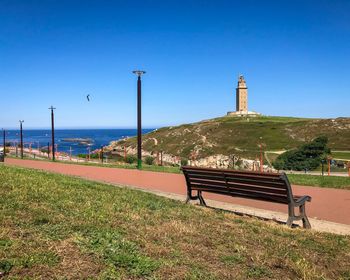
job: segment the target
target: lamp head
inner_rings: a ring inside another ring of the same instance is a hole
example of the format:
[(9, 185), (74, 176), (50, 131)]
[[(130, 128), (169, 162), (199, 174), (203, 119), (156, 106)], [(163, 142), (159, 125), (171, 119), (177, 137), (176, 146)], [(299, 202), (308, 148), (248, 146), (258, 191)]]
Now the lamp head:
[(140, 77), (142, 75), (146, 73), (146, 71), (140, 70), (136, 70), (132, 71), (133, 73)]

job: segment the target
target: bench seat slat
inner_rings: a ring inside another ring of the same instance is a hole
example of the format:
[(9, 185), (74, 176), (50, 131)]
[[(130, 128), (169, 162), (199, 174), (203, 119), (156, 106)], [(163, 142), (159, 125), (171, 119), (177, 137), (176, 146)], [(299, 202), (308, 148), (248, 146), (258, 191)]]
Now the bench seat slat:
[(256, 179), (247, 179), (230, 177), (218, 176), (214, 177), (212, 176), (208, 177), (200, 176), (192, 176), (191, 174), (188, 176), (191, 181), (201, 180), (206, 181), (213, 181), (235, 183), (239, 183), (251, 185), (262, 186), (271, 188), (282, 189), (286, 189), (286, 187), (283, 182), (274, 182), (260, 181)]
[(213, 192), (220, 190), (229, 194), (238, 193), (252, 194), (263, 195), (272, 196), (285, 197), (286, 201), (287, 199), (287, 192), (273, 192), (277, 190), (268, 190), (245, 186), (246, 187), (238, 186), (234, 186), (227, 187), (208, 184), (207, 183), (203, 184), (195, 184), (197, 183), (191, 185), (192, 189), (201, 190), (201, 188), (204, 192), (204, 189), (208, 190), (209, 188)]
[(259, 176), (256, 174), (249, 175), (239, 174), (235, 174), (231, 172), (230, 173), (224, 172), (220, 171), (222, 172), (215, 171), (217, 172), (207, 172), (209, 173), (194, 171), (196, 172), (190, 172), (186, 170), (186, 173), (190, 176), (196, 176), (205, 178), (216, 177), (225, 177), (231, 178), (229, 177), (249, 179), (255, 180), (254, 179), (262, 181), (274, 182), (278, 183), (280, 182), (280, 178), (275, 176), (274, 177), (264, 176)]
[(223, 181), (213, 181), (197, 179), (192, 179), (190, 183), (192, 185), (209, 185), (213, 187), (225, 187), (229, 189), (233, 188), (234, 189), (239, 189), (255, 191), (270, 193), (281, 194), (287, 194), (287, 190), (286, 189), (269, 187), (270, 186), (261, 186), (247, 183), (227, 182), (227, 183)]

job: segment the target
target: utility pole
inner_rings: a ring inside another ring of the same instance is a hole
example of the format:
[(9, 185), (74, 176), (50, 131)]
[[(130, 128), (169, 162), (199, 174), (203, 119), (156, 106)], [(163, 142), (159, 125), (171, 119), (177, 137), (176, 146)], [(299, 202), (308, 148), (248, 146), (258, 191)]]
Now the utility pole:
[(23, 153), (23, 128), (22, 123), (23, 125), (24, 120), (20, 120), (19, 123), (20, 121), (20, 140), (21, 154), (21, 158), (22, 160), (24, 156)]
[(137, 164), (137, 168), (140, 169), (142, 168), (142, 125), (141, 106), (141, 76), (147, 72), (140, 70), (136, 70), (132, 72), (138, 76), (137, 85), (137, 155), (138, 159)]
[(3, 155), (5, 159), (6, 153), (6, 131), (7, 130), (3, 129)]
[(54, 130), (54, 110), (57, 109), (52, 106), (48, 109), (51, 110), (51, 129), (52, 145), (52, 160), (55, 161), (55, 147)]

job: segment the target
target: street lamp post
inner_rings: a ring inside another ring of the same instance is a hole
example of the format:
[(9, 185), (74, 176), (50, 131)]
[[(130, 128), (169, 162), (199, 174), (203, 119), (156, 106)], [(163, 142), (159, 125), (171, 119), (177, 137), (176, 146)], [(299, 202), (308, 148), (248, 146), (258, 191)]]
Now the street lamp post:
[(7, 130), (3, 129), (3, 155), (5, 159), (6, 153), (6, 131)]
[(137, 164), (137, 168), (140, 169), (142, 168), (142, 125), (141, 106), (141, 76), (146, 73), (145, 71), (137, 70), (136, 70), (132, 72), (138, 76), (137, 85), (137, 157), (138, 159)]
[(51, 130), (52, 142), (52, 160), (55, 161), (55, 144), (54, 140), (55, 142), (54, 135), (54, 110), (57, 109), (52, 106), (48, 109), (51, 110), (51, 128), (52, 132)]
[(23, 125), (22, 125), (24, 121), (25, 120), (19, 120), (20, 126), (20, 140), (21, 154), (21, 158), (22, 160), (24, 156), (23, 153)]

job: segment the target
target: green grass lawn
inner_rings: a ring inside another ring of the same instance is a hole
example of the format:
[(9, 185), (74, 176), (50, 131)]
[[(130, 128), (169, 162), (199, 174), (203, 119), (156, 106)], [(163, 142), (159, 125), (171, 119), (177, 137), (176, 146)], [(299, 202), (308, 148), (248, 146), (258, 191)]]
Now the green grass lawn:
[(350, 279), (350, 237), (295, 229), (291, 230), (277, 224), (239, 216), (226, 212), (193, 206), (139, 191), (91, 182), (61, 175), (0, 165), (0, 275), (7, 279), (207, 279), (269, 279)]
[(343, 159), (350, 160), (350, 151), (347, 152), (343, 151), (345, 152), (332, 151), (332, 154), (333, 158), (339, 159)]
[(313, 175), (293, 174), (288, 174), (289, 181), (293, 184), (309, 186), (314, 186), (331, 188), (346, 189), (350, 190), (350, 177), (332, 176), (321, 176)]

